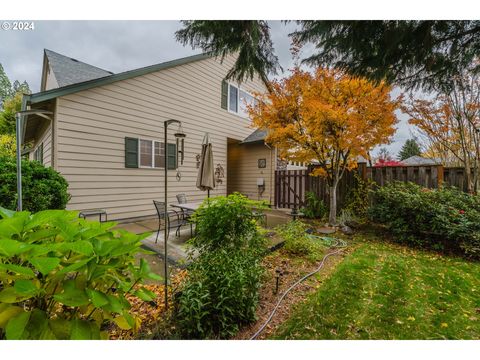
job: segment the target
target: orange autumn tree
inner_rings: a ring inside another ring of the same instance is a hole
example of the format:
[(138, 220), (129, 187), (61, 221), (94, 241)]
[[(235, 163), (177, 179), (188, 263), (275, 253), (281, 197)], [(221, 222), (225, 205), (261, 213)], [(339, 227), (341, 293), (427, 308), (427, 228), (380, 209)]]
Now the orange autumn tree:
[(378, 85), (361, 78), (352, 77), (338, 70), (319, 68), (312, 73), (296, 68), (290, 77), (272, 83), (270, 92), (258, 96), (260, 100), (248, 110), (254, 126), (268, 130), (266, 142), (278, 148), (280, 157), (286, 160), (320, 164), (311, 175), (324, 177), (328, 183), (330, 200), (329, 224), (335, 225), (337, 211), (336, 188), (345, 171), (357, 167), (356, 160), (358, 156), (368, 157), (368, 152), (377, 145), (388, 143), (395, 130), (396, 118), (394, 111), (398, 108), (400, 99), (392, 100), (390, 96), (391, 87), (382, 82)]

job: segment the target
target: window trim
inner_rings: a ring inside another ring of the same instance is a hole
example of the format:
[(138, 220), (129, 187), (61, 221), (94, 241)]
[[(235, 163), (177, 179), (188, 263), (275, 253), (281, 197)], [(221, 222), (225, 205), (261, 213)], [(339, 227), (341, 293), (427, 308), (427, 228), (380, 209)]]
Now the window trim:
[[(244, 91), (242, 92), (249, 94), (253, 99), (257, 99), (251, 93), (238, 85), (228, 82), (227, 81), (228, 87), (227, 110), (228, 112), (236, 115), (244, 119), (249, 119), (248, 115), (245, 116), (240, 113), (240, 91)], [(237, 90), (237, 110), (236, 112), (230, 109), (230, 86), (234, 86)]]
[[(155, 143), (157, 143), (162, 144), (163, 142), (158, 140), (145, 138), (138, 138), (138, 149), (137, 147), (138, 155), (137, 153), (138, 161), (138, 168), (147, 169), (164, 169), (166, 164), (167, 158), (166, 160), (165, 145), (164, 148), (164, 152), (163, 156), (165, 160), (164, 161), (164, 166), (162, 167), (156, 167), (155, 164)], [(152, 166), (149, 166), (141, 165), (141, 142), (143, 141), (150, 141), (152, 145), (151, 148), (152, 148), (151, 153)]]

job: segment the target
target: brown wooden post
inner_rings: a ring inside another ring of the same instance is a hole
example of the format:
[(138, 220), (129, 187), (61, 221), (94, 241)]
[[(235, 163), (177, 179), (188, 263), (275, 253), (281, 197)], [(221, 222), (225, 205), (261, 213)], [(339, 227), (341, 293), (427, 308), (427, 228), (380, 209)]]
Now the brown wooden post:
[(437, 168), (437, 188), (440, 188), (442, 185), (444, 181), (444, 170), (443, 165), (438, 165)]

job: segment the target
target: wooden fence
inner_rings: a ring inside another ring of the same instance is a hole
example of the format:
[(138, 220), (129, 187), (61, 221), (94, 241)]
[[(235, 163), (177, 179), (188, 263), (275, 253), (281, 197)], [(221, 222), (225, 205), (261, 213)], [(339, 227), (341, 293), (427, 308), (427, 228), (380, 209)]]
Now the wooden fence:
[[(312, 169), (306, 170), (277, 170), (275, 173), (275, 206), (278, 208), (295, 208), (299, 209), (305, 205), (305, 193), (309, 191), (313, 192), (328, 205), (329, 201), (329, 188), (327, 183), (322, 177), (314, 177), (309, 175)], [(355, 171), (350, 172), (346, 172), (340, 181), (337, 187), (337, 205), (340, 209), (347, 197), (349, 190), (355, 186), (356, 181), (354, 175)]]
[[(337, 205), (340, 210), (347, 199), (350, 190), (356, 185), (355, 173), (358, 173), (359, 177), (365, 180), (370, 179), (382, 186), (393, 181), (412, 182), (427, 188), (437, 188), (442, 184), (456, 187), (466, 191), (466, 185), (464, 173), (464, 169), (459, 167), (445, 168), (441, 165), (427, 166), (406, 166), (384, 167), (367, 167), (366, 164), (359, 164), (358, 168), (350, 172), (346, 172), (340, 181), (337, 188)], [(305, 205), (305, 193), (309, 191), (313, 192), (328, 205), (329, 201), (329, 190), (327, 182), (323, 178), (317, 177), (313, 177), (309, 175), (313, 168), (306, 170), (277, 170), (275, 173), (275, 206), (278, 208), (295, 208), (299, 209)]]

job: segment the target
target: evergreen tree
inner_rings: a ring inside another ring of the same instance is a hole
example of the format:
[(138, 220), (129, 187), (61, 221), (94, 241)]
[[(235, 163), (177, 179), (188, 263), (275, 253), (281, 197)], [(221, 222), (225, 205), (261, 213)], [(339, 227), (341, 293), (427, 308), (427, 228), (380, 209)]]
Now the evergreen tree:
[(6, 74), (2, 65), (0, 63), (0, 110), (3, 106), (3, 102), (12, 95), (12, 87), (11, 83)]
[(415, 139), (408, 139), (404, 144), (401, 149), (397, 158), (401, 161), (413, 156), (421, 156), (421, 150), (419, 145)]
[(5, 134), (15, 135), (16, 125), (15, 113), (21, 110), (21, 106), (23, 94), (30, 94), (31, 92), (28, 84), (25, 80), (22, 84), (19, 80), (15, 80), (12, 86), (10, 81), (6, 75), (0, 63), (0, 135)]
[(200, 48), (205, 52), (221, 57), (221, 59), (230, 54), (237, 53), (239, 54), (234, 66), (227, 75), (227, 78), (232, 78), (240, 82), (244, 79), (251, 78), (255, 75), (259, 75), (267, 86), (269, 83), (267, 74), (276, 74), (277, 70), (281, 69), (278, 58), (274, 53), (273, 44), (270, 37), (270, 30), (266, 21), (247, 20), (237, 21), (211, 21), (197, 20), (195, 21), (183, 21), (184, 28), (176, 32), (176, 39), (184, 45), (189, 44), (194, 48)]
[[(300, 29), (291, 35), (296, 46), (312, 43), (316, 46), (317, 52), (303, 61), (309, 64), (323, 66), (327, 64), (346, 70), (351, 74), (364, 76), (373, 80), (385, 79), (390, 82), (413, 88), (422, 87), (427, 90), (442, 88), (451, 84), (451, 79), (464, 69), (470, 67), (478, 71), (480, 66), (476, 60), (480, 55), (480, 21), (464, 21), (451, 20), (447, 21), (298, 21)], [(229, 74), (239, 80), (257, 73), (266, 81), (269, 74), (275, 74), (280, 67), (270, 37), (268, 24), (264, 21), (184, 21), (185, 28), (176, 32), (177, 40), (221, 57), (237, 52), (240, 56)]]

